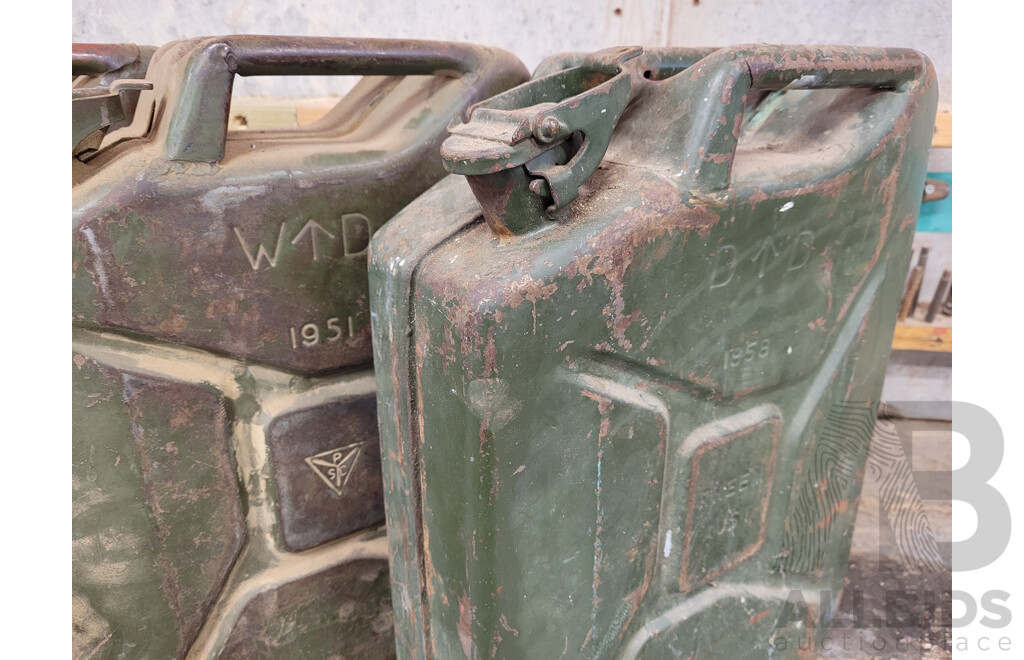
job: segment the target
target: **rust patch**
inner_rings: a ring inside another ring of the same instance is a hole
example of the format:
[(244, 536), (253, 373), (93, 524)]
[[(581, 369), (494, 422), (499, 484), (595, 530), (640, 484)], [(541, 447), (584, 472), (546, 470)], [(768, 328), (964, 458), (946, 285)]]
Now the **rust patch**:
[(515, 637), (519, 637), (519, 631), (511, 627), (510, 626), (504, 614), (499, 617), (499, 623), (507, 632), (511, 632)]
[(722, 83), (719, 99), (719, 103), (725, 106), (729, 105), (732, 98), (733, 90), (736, 84), (737, 80), (736, 76), (732, 75), (727, 75)]
[(471, 604), (469, 597), (464, 594), (458, 599), (459, 607), (459, 620), (457, 628), (458, 633), (462, 647), (467, 659), (472, 658), (472, 654), (474, 639), (472, 629), (472, 625), (475, 609)]
[(645, 558), (644, 577), (640, 586), (623, 598), (624, 601), (630, 603), (630, 611), (623, 624), (618, 636), (620, 641), (628, 630), (648, 591), (652, 581), (657, 560), (658, 536), (654, 535), (649, 544)]
[(832, 506), (826, 514), (815, 526), (816, 529), (824, 529), (830, 526), (835, 516), (838, 515), (847, 513), (849, 504), (846, 499), (841, 499)]
[(490, 378), (495, 370), (495, 363), (497, 351), (494, 340), (494, 328), (493, 326), (488, 329), (487, 341), (487, 345), (484, 351), (484, 363), (483, 378)]
[(588, 398), (598, 403), (599, 414), (603, 416), (607, 414), (608, 411), (614, 408), (614, 403), (608, 398), (588, 390), (581, 391), (581, 396)]
[(187, 326), (187, 321), (186, 317), (172, 310), (169, 313), (165, 321), (161, 322), (157, 327), (158, 331), (164, 334), (174, 336), (183, 332)]

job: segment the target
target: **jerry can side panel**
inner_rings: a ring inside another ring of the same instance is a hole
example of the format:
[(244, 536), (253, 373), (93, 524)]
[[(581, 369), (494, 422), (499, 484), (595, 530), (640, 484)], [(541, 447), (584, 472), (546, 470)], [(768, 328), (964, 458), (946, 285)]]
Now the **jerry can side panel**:
[[(655, 403), (648, 409), (633, 408), (630, 393), (606, 393), (554, 364), (530, 377), (531, 395), (482, 369), (481, 377), (463, 381), (439, 378), (438, 372), (459, 373), (444, 357), (462, 338), (451, 328), (432, 333), (417, 323), (416, 337), (430, 337), (417, 344), (418, 386), (435, 404), (419, 413), (427, 425), (441, 419), (454, 433), (422, 437), (419, 447), (423, 529), (434, 532), (423, 536), (426, 588), (434, 632), (432, 653), (437, 657), (497, 651), (508, 658), (520, 655), (542, 635), (562, 637), (561, 625), (573, 617), (577, 628), (600, 634), (593, 644), (607, 646), (609, 625), (629, 623), (645, 591), (638, 587), (628, 603), (609, 602), (608, 607), (598, 608), (597, 585), (622, 587), (622, 583), (650, 581), (656, 544), (649, 519), (657, 514), (661, 480), (653, 476), (645, 488), (628, 478), (637, 474), (661, 474), (667, 421)], [(575, 429), (594, 441), (584, 450), (557, 441), (507, 444), (508, 437), (548, 438), (561, 419), (572, 417)], [(548, 615), (515, 617), (518, 609), (543, 601)], [(562, 552), (583, 538), (595, 548), (592, 553)], [(564, 642), (576, 648), (587, 641), (583, 633)], [(574, 507), (591, 511), (590, 516), (566, 516)], [(631, 485), (629, 496), (620, 496), (623, 482)], [(598, 489), (585, 486), (597, 472)], [(530, 549), (529, 565), (522, 564), (522, 551)], [(485, 322), (484, 336), (493, 337), (494, 328)], [(663, 439), (660, 448), (639, 440)], [(460, 392), (469, 402), (468, 410), (459, 406)], [(616, 534), (601, 535), (601, 527), (617, 529)], [(428, 482), (427, 474), (443, 475)], [(524, 405), (535, 394), (539, 401)], [(545, 523), (559, 521), (557, 529)]]
[[(733, 424), (727, 410), (741, 407), (747, 416), (759, 401), (789, 401), (779, 460), (783, 466), (766, 527), (768, 536), (758, 555), (718, 578), (711, 586), (682, 595), (674, 594), (673, 582), (685, 573), (685, 559), (674, 555), (659, 567), (659, 581), (667, 587), (651, 590), (656, 595), (641, 608), (642, 627), (630, 632), (622, 657), (662, 657), (670, 650), (694, 647), (694, 657), (762, 657), (770, 644), (775, 657), (804, 657), (800, 653), (818, 650), (841, 595), (863, 469), (881, 385), (878, 356), (887, 352), (891, 312), (902, 291), (903, 277), (884, 277), (877, 270), (832, 347), (808, 382), (795, 384), (789, 391), (766, 392), (747, 397), (738, 405), (720, 406), (715, 424)], [(682, 499), (672, 491), (694, 492), (684, 480), (673, 484), (673, 471), (682, 476), (692, 471), (685, 461), (668, 467), (666, 476), (668, 509), (663, 512), (659, 536), (680, 532), (680, 523), (690, 505), (674, 511), (671, 503)], [(727, 621), (750, 621), (742, 634), (720, 635)], [(721, 483), (720, 501), (728, 501), (736, 485), (733, 480)], [(807, 589), (804, 596), (793, 600), (794, 589)], [(890, 244), (899, 254), (902, 240)], [(832, 603), (823, 600), (830, 589)]]
[[(245, 530), (233, 458), (229, 448), (225, 399), (210, 390), (168, 380), (140, 376), (102, 365), (76, 352), (73, 371), (74, 420), (73, 471), (73, 588), (94, 627), (109, 628), (109, 639), (92, 650), (102, 650), (102, 657), (117, 657), (121, 653), (140, 653), (180, 658), (190, 645), (241, 547)], [(140, 638), (146, 640), (146, 649), (133, 648)], [(140, 629), (147, 632), (140, 637), (133, 634)]]
[[(432, 404), (419, 410), (423, 429), (450, 429), (445, 435), (420, 437), (420, 484), (425, 537), (424, 556), (434, 654), (443, 658), (460, 650), (474, 658), (496, 653), (510, 656), (538, 648), (607, 653), (616, 647), (615, 638), (631, 623), (652, 576), (657, 546), (651, 521), (660, 503), (660, 479), (653, 476), (643, 497), (633, 480), (634, 475), (662, 473), (668, 409), (652, 400), (648, 409), (635, 406), (636, 388), (612, 393), (564, 371), (577, 359), (588, 359), (586, 343), (598, 344), (593, 327), (579, 327), (608, 304), (601, 268), (587, 253), (576, 262), (592, 269), (530, 278), (541, 263), (559, 263), (558, 251), (594, 240), (595, 229), (569, 223), (537, 240), (551, 251), (529, 249), (504, 256), (498, 245), (487, 258), (478, 245), (491, 243), (488, 227), (474, 226), (449, 240), (421, 262), (414, 298), (417, 393)], [(651, 207), (638, 203), (633, 219), (639, 226), (680, 200), (677, 192), (654, 181), (617, 181), (616, 189), (646, 193)], [(592, 510), (592, 518), (571, 519), (557, 531), (543, 523), (557, 518), (562, 510)], [(428, 482), (423, 474), (458, 474), (462, 465), (465, 495), (452, 498), (455, 479)], [(539, 499), (536, 518), (516, 516), (518, 499)], [(576, 433), (591, 441), (584, 453), (561, 454)], [(515, 552), (528, 547), (534, 560), (528, 570), (516, 570)], [(465, 259), (468, 273), (483, 271), (480, 277), (461, 278), (445, 266)], [(547, 602), (548, 617), (529, 616), (528, 603)], [(621, 247), (645, 243), (619, 237), (602, 244)], [(556, 556), (564, 547), (578, 548), (585, 542), (591, 551)], [(554, 466), (570, 471), (559, 483)], [(502, 375), (518, 371), (526, 377), (503, 380)], [(600, 491), (590, 484), (602, 468)], [(449, 442), (453, 432), (465, 436), (461, 444)], [(632, 594), (632, 598), (607, 598), (608, 593)], [(602, 322), (596, 336), (605, 337), (608, 327)], [(565, 638), (563, 628), (573, 631), (573, 639)], [(666, 225), (682, 222), (678, 213)], [(649, 235), (670, 230), (661, 225)], [(551, 540), (564, 535), (562, 546)]]
[[(820, 527), (823, 520), (841, 528), (840, 519), (852, 526), (852, 517), (843, 516), (850, 507), (840, 501), (837, 509), (810, 520), (806, 515), (791, 519), (787, 516), (790, 487), (823, 434), (848, 433), (848, 429), (833, 427), (830, 412), (838, 406), (848, 405), (864, 419), (872, 419), (881, 381), (862, 377), (877, 372), (876, 331), (879, 310), (883, 310), (885, 270), (877, 269), (865, 283), (862, 292), (819, 365), (806, 377), (786, 387), (749, 394), (736, 402), (718, 402), (701, 409), (677, 393), (661, 388), (670, 407), (677, 412), (674, 436), (666, 470), (659, 536), (664, 541), (659, 561), (660, 604), (647, 604), (646, 617), (678, 604), (678, 594), (687, 594), (710, 580), (769, 586), (793, 575), (780, 570), (792, 548), (786, 549), (785, 537), (805, 524)], [(844, 462), (864, 459), (868, 445), (846, 440)], [(720, 548), (695, 563), (693, 548), (721, 543), (723, 539), (743, 549)], [(842, 499), (818, 482), (815, 497), (827, 491), (830, 501)], [(745, 523), (745, 508), (762, 511), (761, 517)], [(756, 492), (761, 494), (742, 508), (734, 503)], [(831, 568), (842, 571), (846, 560), (840, 557)], [(740, 453), (731, 461), (727, 455), (730, 446)], [(714, 492), (716, 497), (698, 497), (701, 492)], [(740, 534), (750, 540), (744, 543), (734, 542)], [(760, 538), (756, 538), (757, 526), (749, 523), (760, 521)], [(705, 525), (692, 524), (695, 518), (705, 519)], [(838, 459), (837, 452), (827, 452), (830, 459)], [(741, 443), (753, 440), (745, 449)]]
[(876, 414), (896, 319), (894, 311), (899, 304), (911, 255), (912, 230), (904, 230), (886, 245), (882, 258), (888, 263), (885, 275), (875, 294), (876, 300), (857, 328), (845, 366), (845, 388), (831, 387), (830, 399), (818, 404), (818, 427), (807, 434), (795, 465), (788, 509), (778, 511), (780, 528), (785, 530), (778, 553), (781, 572), (790, 575), (805, 575), (818, 579), (839, 594), (843, 588), (849, 551), (869, 447), (876, 429)]
[(245, 659), (283, 657), (311, 660), (328, 657), (342, 657), (353, 660), (375, 660), (395, 657), (387, 562), (383, 560), (362, 559), (339, 564), (313, 576), (286, 584), (274, 590), (262, 592), (246, 604), (219, 657)]
[[(629, 507), (636, 501), (637, 475), (660, 475), (662, 469), (638, 469), (620, 460), (613, 451), (618, 443), (627, 443), (650, 457), (660, 454), (642, 442), (656, 435), (632, 424), (624, 430), (607, 419), (622, 416), (638, 418), (662, 407), (672, 393), (680, 404), (678, 391), (657, 397), (648, 394), (656, 385), (642, 380), (624, 383), (621, 372), (617, 381), (596, 373), (575, 373), (548, 388), (541, 384), (556, 383), (556, 378), (540, 372), (532, 381), (540, 387), (534, 398), (524, 394), (525, 403), (502, 394), (500, 377), (488, 380), (489, 391), (467, 397), (481, 406), (490, 399), (492, 406), (477, 411), (470, 421), (487, 428), (486, 439), (467, 430), (463, 454), (475, 454), (469, 462), (484, 465), (465, 480), (470, 490), (461, 497), (452, 488), (452, 480), (443, 480), (447, 502), (469, 502), (468, 511), (456, 505), (430, 507), (430, 483), (426, 483), (425, 527), (441, 538), (427, 547), (428, 579), (434, 578), (431, 607), (434, 654), (442, 658), (462, 651), (474, 657), (500, 648), (500, 654), (516, 658), (524, 648), (536, 650), (540, 641), (553, 637), (545, 646), (552, 654), (563, 648), (587, 648), (601, 658), (624, 642), (640, 601), (651, 588), (652, 569), (664, 552), (676, 558), (695, 542), (693, 536), (681, 532), (688, 512), (692, 512), (693, 489), (683, 488), (691, 494), (691, 503), (674, 513), (670, 506), (661, 516), (680, 519), (672, 523), (675, 542), (662, 530), (651, 545), (626, 536), (623, 548), (615, 548), (614, 541), (629, 533), (622, 521), (636, 523), (651, 519), (651, 510), (630, 510), (615, 520), (614, 505)], [(709, 453), (700, 466), (704, 486), (698, 492), (721, 484), (725, 500), (731, 491), (764, 498), (755, 509), (760, 515), (746, 524), (748, 532), (725, 535), (736, 549), (722, 552), (725, 562), (738, 562), (761, 548), (765, 532), (764, 508), (772, 480), (762, 478), (758, 490), (746, 467), (750, 463)], [(568, 539), (565, 528), (545, 526), (558, 519), (560, 508), (572, 510), (575, 496), (590, 499), (585, 508), (596, 512), (589, 530), (580, 530), (588, 547), (593, 542), (593, 554), (585, 553), (582, 567), (556, 564), (581, 559), (576, 553), (549, 563), (546, 557), (584, 544), (559, 543)], [(753, 611), (752, 596), (774, 592), (776, 619), (788, 590), (769, 586), (747, 589), (747, 600), (730, 604), (732, 611), (741, 610), (746, 618), (764, 619), (763, 607)], [(447, 463), (449, 474), (454, 466), (467, 464), (465, 456), (425, 442), (423, 470), (441, 473), (438, 463)], [(530, 475), (540, 470), (561, 469), (574, 459), (580, 463), (566, 470), (564, 483), (555, 483), (550, 493), (519, 488), (520, 483), (531, 484)], [(564, 441), (585, 433), (596, 438), (597, 457), (576, 454), (559, 461), (558, 454), (572, 451)], [(763, 581), (774, 564), (762, 558), (755, 567), (750, 560), (731, 579), (752, 584)], [(601, 421), (587, 422), (572, 405), (573, 395), (579, 393), (578, 401), (605, 410)], [(529, 522), (517, 521), (515, 506), (509, 509), (509, 498), (521, 503), (550, 494), (550, 500), (523, 507), (519, 514), (531, 512)], [(534, 428), (520, 429), (509, 409), (529, 410), (537, 419)], [(711, 532), (723, 533), (717, 526), (690, 524), (695, 534), (705, 541), (716, 538)], [(583, 484), (594, 483), (594, 473), (582, 484), (571, 468), (585, 471), (596, 466), (600, 491)], [(514, 549), (531, 554), (527, 570), (515, 570), (521, 562), (505, 556)], [(699, 515), (715, 517), (723, 507), (712, 499), (698, 509)], [(515, 454), (521, 443), (501, 444), (512, 438), (530, 438), (527, 456)], [(758, 446), (742, 446), (742, 435), (724, 448), (739, 451), (758, 451)], [(676, 404), (683, 412), (673, 423), (678, 428), (686, 429), (687, 408)], [(460, 542), (444, 543), (454, 529), (460, 529)], [(546, 602), (545, 617), (536, 617), (535, 603)], [(462, 584), (463, 560), (469, 565), (469, 584)], [(674, 568), (665, 579), (671, 582), (680, 579), (680, 571)], [(736, 644), (729, 658), (745, 649), (744, 644)], [(572, 638), (562, 634), (580, 630), (588, 632)], [(457, 606), (446, 606), (464, 589)], [(454, 425), (458, 424), (451, 411), (444, 418)], [(649, 476), (648, 487), (661, 481), (657, 476)], [(575, 615), (587, 625), (571, 625)], [(616, 583), (631, 578), (627, 589)], [(717, 444), (714, 435), (704, 446)], [(542, 455), (553, 447), (556, 456)], [(763, 420), (777, 418), (776, 413), (769, 413)], [(601, 595), (589, 599), (592, 589)], [(556, 570), (543, 572), (551, 563)], [(651, 539), (649, 523), (643, 525)], [(556, 424), (567, 417), (572, 422)], [(438, 576), (430, 576), (434, 565)], [(721, 649), (724, 640), (713, 647)], [(638, 621), (649, 621), (638, 614)]]
[[(624, 399), (558, 367), (536, 373), (537, 400), (529, 401), (499, 378), (470, 380), (468, 398), (474, 403), (461, 440), (426, 436), (420, 450), (425, 474), (464, 473), (461, 479), (422, 480), (424, 528), (434, 532), (424, 540), (435, 657), (449, 657), (460, 652), (474, 657), (495, 654), (505, 657), (528, 656), (541, 640), (552, 640), (544, 648), (598, 649), (597, 654), (614, 645), (616, 634), (633, 620), (652, 577), (658, 544), (651, 518), (657, 518), (667, 426), (662, 410), (634, 406), (629, 392)], [(578, 434), (592, 441), (582, 448), (555, 438)], [(447, 506), (438, 502), (440, 488), (449, 493)], [(443, 418), (455, 427), (460, 418), (451, 412)], [(538, 440), (530, 443), (507, 443), (518, 436)], [(624, 598), (605, 600), (605, 593), (624, 593)], [(536, 616), (536, 603), (544, 603), (544, 616)], [(558, 421), (572, 418), (571, 429)]]
[[(433, 405), (420, 408), (423, 428), (449, 429), (441, 436), (420, 438), (420, 484), (423, 501), (424, 550), (434, 652), (441, 658), (461, 650), (476, 658), (492, 651), (511, 656), (543, 648), (552, 653), (569, 647), (603, 657), (619, 647), (651, 585), (654, 567), (670, 555), (676, 567), (662, 570), (670, 591), (686, 591), (739, 566), (737, 577), (758, 580), (770, 570), (771, 562), (747, 563), (765, 544), (768, 508), (780, 433), (775, 413), (763, 421), (770, 443), (751, 432), (752, 445), (744, 444), (744, 431), (732, 442), (682, 467), (694, 476), (679, 509), (660, 503), (661, 478), (649, 476), (650, 509), (640, 508), (637, 475), (660, 475), (664, 458), (653, 466), (632, 465), (614, 452), (622, 444), (647, 457), (663, 455), (665, 436), (642, 419), (655, 417), (647, 408), (680, 410), (671, 425), (682, 430), (704, 415), (676, 391), (636, 403), (644, 391), (663, 385), (646, 379), (624, 385), (621, 378), (595, 378), (587, 354), (568, 356), (583, 373), (565, 374), (572, 366), (538, 369), (524, 380), (501, 378), (506, 371), (501, 355), (518, 362), (539, 351), (520, 344), (515, 351), (498, 343), (502, 337), (484, 322), (478, 333), (489, 340), (474, 363), (476, 377), (467, 382), (442, 378), (444, 372), (460, 374), (462, 364), (445, 364), (443, 349), (431, 351), (428, 346), (443, 346), (448, 332), (456, 345), (466, 341), (449, 323), (431, 333), (419, 322), (414, 336), (431, 338), (418, 345), (418, 392)], [(721, 485), (751, 500), (736, 520), (732, 533), (717, 535), (703, 533), (717, 519), (732, 520), (732, 513), (712, 504), (702, 505)], [(770, 452), (762, 458), (767, 472), (749, 474), (737, 457), (749, 458), (762, 448)], [(425, 474), (457, 474), (464, 465), (466, 492), (459, 496), (452, 478), (435, 485)], [(557, 524), (562, 511), (594, 511), (594, 519)], [(537, 470), (556, 469), (536, 490), (520, 489)], [(529, 548), (530, 565), (518, 570), (514, 554)], [(649, 523), (658, 518), (658, 504), (674, 535)], [(538, 310), (537, 332), (549, 330), (550, 315)], [(547, 616), (537, 619), (528, 603), (545, 602)], [(588, 421), (579, 404), (590, 404), (599, 420)], [(801, 396), (796, 392), (775, 391), (771, 401)], [(458, 414), (459, 385), (470, 411)], [(585, 454), (573, 449), (576, 437), (586, 436)], [(464, 429), (462, 443), (451, 443), (455, 429)], [(529, 312), (522, 316), (523, 327), (534, 323)], [(594, 548), (581, 559), (580, 547)], [(516, 424), (519, 410), (528, 423)], [(416, 319), (428, 317), (424, 309), (418, 309)], [(682, 442), (677, 430), (672, 447)], [(493, 361), (488, 378), (487, 355)], [(565, 631), (579, 633), (571, 640)]]

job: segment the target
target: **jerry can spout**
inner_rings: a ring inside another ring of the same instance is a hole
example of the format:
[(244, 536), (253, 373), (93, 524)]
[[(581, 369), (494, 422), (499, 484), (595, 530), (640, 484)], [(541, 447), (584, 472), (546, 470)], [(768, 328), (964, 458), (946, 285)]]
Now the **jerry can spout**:
[(455, 118), (449, 128), (451, 135), (441, 147), (446, 170), (466, 176), (494, 233), (500, 236), (523, 234), (538, 228), (578, 197), (580, 187), (598, 167), (607, 149), (615, 124), (633, 97), (642, 71), (633, 63), (643, 51), (640, 47), (622, 47), (599, 52), (587, 58), (578, 66), (534, 80), (473, 107), (468, 123)]

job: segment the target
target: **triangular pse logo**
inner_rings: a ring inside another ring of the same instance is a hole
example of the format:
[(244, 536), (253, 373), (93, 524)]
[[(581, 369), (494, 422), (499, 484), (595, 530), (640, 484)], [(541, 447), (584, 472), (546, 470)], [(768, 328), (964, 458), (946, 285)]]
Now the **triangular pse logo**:
[(365, 442), (359, 442), (320, 453), (306, 458), (306, 462), (310, 467), (336, 494), (341, 495), (352, 473), (364, 447)]

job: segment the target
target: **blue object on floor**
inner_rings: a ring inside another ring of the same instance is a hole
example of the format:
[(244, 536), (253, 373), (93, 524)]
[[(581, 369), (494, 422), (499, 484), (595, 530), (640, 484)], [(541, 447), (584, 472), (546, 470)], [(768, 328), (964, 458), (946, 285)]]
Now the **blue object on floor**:
[(936, 179), (950, 183), (950, 195), (942, 200), (922, 204), (917, 225), (917, 232), (952, 232), (952, 197), (953, 193), (951, 172), (942, 172), (936, 173), (928, 172), (927, 178)]

